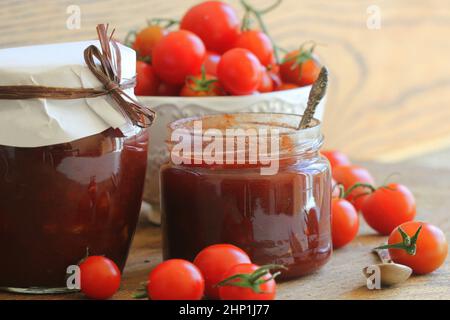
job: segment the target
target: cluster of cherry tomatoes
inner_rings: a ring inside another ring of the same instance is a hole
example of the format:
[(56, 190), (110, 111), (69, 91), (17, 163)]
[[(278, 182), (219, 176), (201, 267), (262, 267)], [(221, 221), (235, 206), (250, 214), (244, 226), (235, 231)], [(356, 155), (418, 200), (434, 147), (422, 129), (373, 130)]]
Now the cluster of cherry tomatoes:
[(389, 235), (387, 248), (393, 261), (411, 267), (416, 274), (425, 274), (434, 271), (444, 263), (448, 250), (448, 244), (443, 232), (437, 227), (425, 222), (413, 221), (416, 215), (416, 205), (414, 196), (406, 186), (396, 183), (392, 183), (378, 187), (374, 187), (374, 179), (368, 170), (360, 166), (352, 165), (348, 157), (340, 151), (322, 151), (323, 155), (328, 158), (332, 168), (333, 186), (332, 213), (332, 235), (334, 248), (340, 248), (352, 241), (357, 235), (359, 227), (359, 219), (358, 212), (360, 212), (369, 226), (382, 235)]
[[(274, 300), (276, 292), (276, 284), (274, 279), (279, 273), (270, 274), (270, 270), (281, 269), (285, 267), (276, 265), (258, 266), (252, 263), (248, 255), (238, 247), (228, 244), (216, 244), (203, 249), (196, 257), (192, 263), (186, 260), (178, 259), (172, 259), (162, 262), (150, 272), (147, 283), (144, 289), (144, 295), (140, 294), (137, 298), (147, 297), (153, 300), (200, 300), (205, 296), (211, 299), (232, 300)], [(113, 261), (103, 256), (89, 256), (80, 263), (81, 283), (81, 291), (88, 297), (92, 299), (107, 299), (113, 296), (120, 287), (121, 277), (120, 271)]]
[[(303, 44), (298, 50), (286, 53), (284, 58), (280, 62), (278, 55), (281, 49), (273, 44), (261, 16), (271, 10), (257, 10), (242, 0), (246, 13), (241, 23), (235, 10), (228, 4), (218, 1), (205, 1), (189, 9), (179, 22), (171, 19), (152, 19), (148, 27), (135, 34), (135, 39), (129, 44), (138, 52), (136, 96), (205, 96), (248, 95), (289, 89), (312, 84), (317, 78), (321, 67), (313, 55), (314, 43)], [(261, 24), (259, 29), (253, 29), (249, 26), (252, 15)], [(180, 25), (178, 30), (170, 30), (174, 25)]]

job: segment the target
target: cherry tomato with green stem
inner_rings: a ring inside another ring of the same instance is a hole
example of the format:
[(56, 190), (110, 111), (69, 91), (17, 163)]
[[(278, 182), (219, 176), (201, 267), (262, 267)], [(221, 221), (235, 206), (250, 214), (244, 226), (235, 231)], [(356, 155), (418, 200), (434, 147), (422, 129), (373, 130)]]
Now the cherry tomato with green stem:
[(206, 1), (194, 6), (188, 10), (181, 20), (180, 29), (191, 31), (200, 37), (208, 50), (221, 54), (232, 48), (237, 39), (240, 32), (240, 20), (235, 10), (229, 5), (220, 1)]
[(222, 55), (217, 69), (218, 79), (226, 91), (234, 95), (249, 95), (255, 92), (260, 84), (262, 73), (262, 67), (259, 61), (253, 53), (246, 49), (236, 48), (228, 51)]
[(81, 292), (85, 294), (88, 298), (93, 299), (102, 300), (111, 298), (119, 289), (121, 280), (121, 274), (116, 264), (111, 260), (103, 256), (89, 256), (82, 261), (79, 265), (80, 271), (80, 280)]
[(344, 193), (343, 188), (341, 185), (339, 196), (332, 199), (331, 208), (332, 232), (332, 236), (333, 248), (337, 249), (344, 246), (352, 241), (356, 236), (358, 232), (359, 228), (359, 217), (357, 212), (354, 207), (350, 202), (343, 198)]
[(444, 234), (441, 229), (429, 223), (417, 221), (410, 221), (402, 224), (393, 230), (389, 237), (387, 245), (379, 247), (378, 249), (389, 249), (390, 256), (393, 262), (408, 266), (412, 269), (415, 274), (427, 274), (432, 272), (439, 268), (444, 263), (448, 253), (448, 243)]
[(315, 44), (312, 44), (309, 49), (306, 47), (307, 43), (301, 46), (299, 50), (295, 50), (290, 52), (284, 57), (283, 61), (280, 66), (280, 72), (282, 79), (284, 82), (297, 84), (299, 86), (305, 86), (313, 84), (317, 79), (320, 72), (321, 66), (318, 62), (313, 55)]
[(205, 292), (208, 297), (217, 299), (219, 296), (219, 290), (217, 284), (224, 279), (224, 275), (229, 269), (238, 264), (247, 263), (251, 262), (249, 257), (244, 251), (237, 247), (229, 244), (218, 244), (207, 247), (198, 253), (194, 260), (194, 264), (199, 268), (203, 275), (205, 280)]
[(156, 96), (160, 82), (155, 73), (152, 66), (149, 64), (138, 60), (136, 63), (136, 86), (134, 90), (135, 94), (141, 96)]
[(221, 87), (217, 79), (210, 75), (206, 74), (205, 68), (202, 68), (202, 74), (197, 76), (189, 76), (187, 79), (185, 84), (181, 90), (180, 96), (191, 97), (214, 96), (223, 96), (225, 93)]
[(200, 38), (191, 32), (183, 30), (179, 31), (173, 31), (159, 41), (155, 46), (153, 50), (152, 64), (158, 77), (165, 82), (172, 84), (183, 84), (187, 76), (200, 74), (202, 64), (206, 53), (205, 48)]
[(368, 225), (382, 235), (388, 235), (399, 225), (406, 222), (411, 221), (415, 218), (416, 212), (416, 203), (413, 195), (409, 189), (405, 186), (397, 183), (393, 183), (377, 188), (378, 189), (373, 188), (371, 192), (367, 197), (361, 209), (362, 214)]
[(273, 275), (270, 272), (271, 269), (276, 269), (283, 268), (282, 266), (274, 265), (269, 265), (260, 267), (251, 263), (240, 264), (235, 265), (224, 274), (224, 279), (218, 284), (219, 288), (219, 295), (221, 300), (274, 300), (276, 293), (276, 283), (274, 279), (280, 273), (278, 272)]
[(203, 277), (199, 269), (195, 265), (188, 261), (180, 259), (170, 259), (161, 263), (149, 273), (147, 288), (148, 297), (153, 300), (201, 300), (204, 294), (205, 282)]
[(269, 37), (264, 33), (260, 31), (256, 30), (250, 30), (248, 31), (243, 31), (239, 36), (234, 46), (234, 47), (239, 48), (247, 49), (253, 53), (259, 60), (262, 65), (267, 67), (273, 63), (274, 59), (274, 49), (271, 41)]
[(348, 189), (352, 187), (357, 183), (361, 183), (370, 185), (374, 185), (374, 179), (368, 170), (362, 167), (355, 165), (340, 165), (332, 168), (332, 175), (334, 180), (338, 183), (343, 185), (347, 193), (346, 198), (348, 200), (352, 203), (357, 211), (360, 211), (362, 207), (364, 202), (367, 198), (368, 194), (370, 193), (370, 189), (364, 188), (356, 188), (350, 192), (347, 192)]

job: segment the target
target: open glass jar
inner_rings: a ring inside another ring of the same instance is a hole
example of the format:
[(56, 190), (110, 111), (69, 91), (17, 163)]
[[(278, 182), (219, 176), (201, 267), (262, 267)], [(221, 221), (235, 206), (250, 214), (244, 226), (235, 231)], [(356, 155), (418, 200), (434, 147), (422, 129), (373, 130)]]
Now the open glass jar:
[(124, 137), (119, 130), (109, 129), (101, 133), (72, 142), (42, 147), (26, 148), (0, 146), (0, 250), (2, 263), (0, 263), (0, 288), (8, 291), (31, 293), (51, 293), (67, 291), (66, 282), (66, 270), (69, 265), (76, 265), (87, 255), (104, 255), (116, 262), (121, 271), (124, 267), (130, 245), (137, 223), (141, 203), (146, 166), (148, 137), (147, 130), (137, 128), (134, 136)]
[[(314, 271), (327, 262), (332, 252), (330, 207), (331, 203), (331, 177), (329, 163), (318, 153), (323, 141), (319, 121), (314, 120), (310, 129), (296, 130), (301, 117), (296, 115), (253, 113), (225, 114), (179, 120), (170, 124), (171, 138), (168, 144), (171, 155), (170, 161), (161, 168), (161, 199), (163, 238), (163, 259), (180, 258), (192, 260), (198, 252), (207, 246), (218, 243), (231, 243), (246, 251), (255, 264), (283, 264), (289, 269), (281, 274), (284, 279), (297, 277)], [(252, 141), (256, 143), (258, 151), (268, 147), (262, 144), (260, 129), (275, 130), (269, 140), (276, 138), (277, 150), (271, 148), (273, 159), (278, 160), (276, 171), (263, 173), (263, 162), (250, 163)], [(227, 129), (253, 129), (258, 139), (252, 140), (250, 131), (237, 133), (233, 148), (214, 149), (214, 160), (224, 158), (222, 162), (204, 158), (212, 139), (195, 142), (195, 138), (213, 132), (227, 136)], [(180, 141), (193, 140), (191, 152), (180, 152)], [(245, 148), (238, 149), (239, 134), (245, 135)], [(237, 163), (239, 152), (247, 156), (247, 163)], [(225, 160), (230, 152), (236, 152), (235, 162)]]

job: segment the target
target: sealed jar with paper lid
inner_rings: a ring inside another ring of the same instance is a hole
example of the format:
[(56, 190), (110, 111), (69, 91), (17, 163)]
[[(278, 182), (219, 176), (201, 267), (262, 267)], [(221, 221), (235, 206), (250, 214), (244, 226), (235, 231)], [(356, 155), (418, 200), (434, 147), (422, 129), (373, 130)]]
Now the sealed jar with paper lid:
[[(67, 291), (67, 267), (76, 265), (87, 255), (103, 255), (113, 260), (122, 271), (136, 227), (140, 209), (146, 168), (148, 136), (146, 130), (131, 123), (111, 97), (103, 95), (95, 98), (65, 99), (40, 98), (30, 99), (0, 99), (0, 287), (5, 290), (30, 293), (50, 293)], [(100, 46), (97, 42), (79, 42), (73, 43), (6, 49), (0, 50), (0, 86), (25, 85), (66, 88), (100, 88), (104, 86), (87, 67), (83, 58), (83, 51), (90, 45)], [(121, 73), (123, 78), (132, 79), (135, 73), (135, 52), (119, 45), (121, 57)], [(126, 90), (127, 94), (132, 98), (132, 91)]]
[(314, 119), (310, 128), (297, 130), (301, 117), (296, 115), (268, 113), (235, 113), (237, 114), (213, 115), (179, 120), (170, 124), (168, 145), (170, 152), (170, 161), (161, 168), (161, 197), (163, 240), (163, 254), (165, 259), (180, 258), (191, 260), (206, 246), (221, 243), (232, 243), (244, 250), (256, 265), (279, 264), (287, 267), (280, 276), (285, 279), (298, 277), (315, 271), (327, 262), (332, 252), (331, 235), (331, 179), (329, 162), (318, 153), (323, 141), (320, 122)]

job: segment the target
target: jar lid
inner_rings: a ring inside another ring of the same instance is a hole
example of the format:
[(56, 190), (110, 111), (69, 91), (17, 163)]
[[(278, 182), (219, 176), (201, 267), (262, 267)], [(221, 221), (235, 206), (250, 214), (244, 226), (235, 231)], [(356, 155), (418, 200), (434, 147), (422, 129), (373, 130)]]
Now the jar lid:
[[(125, 135), (131, 131), (129, 123), (111, 97), (106, 95), (93, 98), (88, 98), (69, 100), (44, 99), (0, 100), (0, 145), (19, 147), (37, 147), (69, 142), (99, 133), (110, 128), (120, 128)], [(0, 51), (0, 86), (21, 85), (35, 85), (52, 87), (75, 88), (101, 88), (102, 84), (89, 69), (84, 60), (84, 51), (89, 45), (94, 45), (100, 48), (99, 41), (86, 41), (2, 49)], [(131, 48), (118, 44), (121, 55), (122, 79), (132, 79), (135, 75), (136, 53)], [(133, 88), (124, 91), (131, 97), (135, 98)]]

